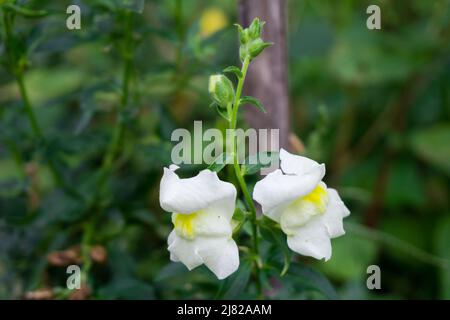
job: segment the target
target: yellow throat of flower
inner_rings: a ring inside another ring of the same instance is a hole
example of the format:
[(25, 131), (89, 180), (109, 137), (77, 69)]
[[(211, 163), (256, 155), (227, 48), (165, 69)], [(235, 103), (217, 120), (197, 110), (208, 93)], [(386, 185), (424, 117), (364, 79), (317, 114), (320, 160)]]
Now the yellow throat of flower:
[(294, 228), (299, 227), (305, 224), (314, 216), (324, 214), (327, 208), (329, 198), (328, 195), (325, 184), (321, 182), (308, 194), (295, 200), (286, 208), (281, 217), (280, 224), (285, 233), (290, 234), (293, 227)]
[(191, 240), (195, 238), (195, 221), (199, 213), (195, 212), (194, 213), (188, 214), (173, 213), (172, 216), (172, 222), (174, 225), (175, 230), (178, 236)]
[(318, 212), (316, 213), (318, 214), (322, 214), (325, 212), (328, 202), (328, 194), (325, 187), (320, 183), (313, 189), (313, 191), (299, 199), (300, 201), (312, 203), (316, 208)]

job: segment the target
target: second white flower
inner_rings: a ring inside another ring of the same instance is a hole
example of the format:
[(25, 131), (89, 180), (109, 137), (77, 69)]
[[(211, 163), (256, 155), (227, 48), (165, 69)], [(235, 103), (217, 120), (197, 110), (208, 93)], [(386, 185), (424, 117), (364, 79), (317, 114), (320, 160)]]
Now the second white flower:
[(293, 155), (281, 148), (280, 153), (281, 168), (269, 174), (255, 185), (253, 196), (256, 201), (261, 204), (263, 212), (266, 216), (279, 223), (283, 231), (287, 236), (287, 241), (290, 249), (300, 254), (326, 260), (330, 259), (332, 251), (330, 239), (345, 234), (342, 219), (351, 214), (340, 198), (336, 190), (327, 187), (322, 180), (325, 174), (325, 166), (305, 157)]

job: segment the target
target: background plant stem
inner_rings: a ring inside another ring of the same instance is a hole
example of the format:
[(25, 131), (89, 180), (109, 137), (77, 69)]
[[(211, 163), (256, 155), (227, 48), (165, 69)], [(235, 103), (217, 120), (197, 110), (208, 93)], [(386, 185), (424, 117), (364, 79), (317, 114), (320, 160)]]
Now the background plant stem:
[(28, 118), (32, 129), (35, 136), (39, 138), (42, 138), (42, 131), (37, 121), (37, 119), (33, 111), (33, 109), (30, 103), (28, 95), (25, 86), (23, 77), (23, 73), (20, 71), (18, 71), (16, 77), (20, 92), (27, 115)]
[[(39, 140), (45, 144), (46, 140), (38, 121), (32, 105), (29, 98), (24, 79), (24, 68), (26, 64), (21, 61), (21, 57), (23, 53), (15, 51), (17, 49), (8, 45), (7, 45), (6, 50), (11, 64), (13, 67), (13, 73), (15, 77), (27, 116), (29, 122), (34, 136)], [(57, 185), (61, 187), (67, 194), (77, 199), (81, 199), (82, 197), (80, 193), (72, 187), (66, 183), (64, 178), (58, 169), (54, 158), (50, 158), (46, 161)], [(10, 44), (14, 42), (13, 25), (14, 17), (14, 13), (3, 12), (4, 24), (4, 29), (7, 41), (7, 44)]]
[(106, 182), (113, 165), (114, 159), (120, 146), (125, 127), (125, 123), (123, 120), (123, 111), (125, 110), (129, 100), (129, 86), (132, 70), (134, 50), (132, 40), (132, 17), (131, 12), (127, 11), (125, 14), (125, 40), (124, 61), (124, 68), (122, 78), (122, 95), (121, 100), (116, 117), (116, 123), (114, 129), (112, 138), (106, 154), (102, 162), (102, 166), (100, 170), (100, 177), (97, 186), (98, 191), (100, 194)]
[(99, 171), (99, 177), (97, 184), (96, 192), (91, 202), (92, 206), (92, 218), (85, 226), (81, 244), (82, 250), (82, 257), (84, 265), (83, 270), (83, 279), (87, 279), (92, 263), (90, 256), (90, 252), (93, 240), (94, 231), (102, 216), (104, 205), (102, 201), (98, 202), (99, 198), (102, 196), (103, 190), (113, 168), (114, 162), (120, 147), (125, 129), (125, 122), (123, 119), (123, 112), (125, 111), (129, 101), (129, 87), (133, 68), (134, 46), (132, 39), (132, 13), (126, 10), (124, 22), (125, 32), (123, 57), (124, 65), (122, 77), (122, 94), (121, 99), (116, 116), (116, 120), (111, 141), (109, 145), (106, 153), (102, 161), (102, 165)]

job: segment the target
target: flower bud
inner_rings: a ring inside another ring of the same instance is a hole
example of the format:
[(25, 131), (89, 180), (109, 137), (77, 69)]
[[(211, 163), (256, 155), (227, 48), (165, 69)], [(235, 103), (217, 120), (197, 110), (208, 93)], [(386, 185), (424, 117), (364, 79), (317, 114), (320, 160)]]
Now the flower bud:
[(250, 38), (251, 39), (253, 40), (261, 37), (262, 29), (263, 24), (264, 26), (264, 22), (262, 22), (258, 19), (260, 18), (255, 18), (252, 22), (250, 26), (248, 28), (248, 34)]
[(245, 45), (250, 40), (249, 33), (248, 29), (246, 29), (242, 28), (242, 26), (238, 24), (235, 24), (238, 30), (240, 43), (241, 45)]
[(209, 92), (214, 101), (222, 108), (226, 108), (228, 104), (233, 102), (234, 96), (234, 90), (233, 85), (229, 79), (225, 76), (221, 74), (217, 74), (219, 75), (214, 75), (210, 76), (209, 81)]
[(249, 35), (249, 30), (247, 29), (243, 29), (241, 33), (240, 34), (240, 43), (244, 45), (250, 41), (251, 39)]
[(261, 37), (262, 31), (263, 26), (265, 22), (259, 20), (259, 18), (255, 18), (252, 22), (249, 27), (244, 29), (239, 25), (237, 25), (240, 37), (240, 58), (243, 62), (246, 58), (251, 60), (258, 56), (263, 50), (271, 45), (271, 43), (267, 43), (263, 41)]
[(248, 44), (248, 52), (252, 59), (258, 56), (264, 49), (272, 45), (271, 44), (271, 43), (264, 42), (261, 38), (259, 38), (253, 41)]

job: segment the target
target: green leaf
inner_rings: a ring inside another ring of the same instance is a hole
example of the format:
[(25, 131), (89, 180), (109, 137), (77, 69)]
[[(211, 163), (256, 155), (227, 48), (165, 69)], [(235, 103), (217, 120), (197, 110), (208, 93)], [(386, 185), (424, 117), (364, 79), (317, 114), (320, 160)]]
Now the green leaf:
[(20, 15), (27, 18), (36, 18), (43, 17), (49, 15), (49, 12), (44, 10), (35, 10), (27, 8), (10, 3), (3, 5), (4, 9), (12, 11), (19, 15)]
[(220, 116), (228, 122), (230, 122), (231, 121), (228, 115), (229, 114), (224, 111), (226, 110), (220, 107), (220, 106), (216, 104), (216, 110)]
[[(278, 163), (279, 155), (279, 153), (275, 151), (264, 151), (266, 152), (261, 152), (250, 156), (246, 158), (244, 163), (242, 166), (242, 171), (244, 175), (251, 175), (256, 173), (262, 169), (263, 168), (269, 167), (273, 162), (274, 161)], [(270, 163), (262, 163), (261, 161), (261, 157), (265, 157), (266, 159), (270, 157), (271, 161), (268, 162)]]
[(106, 299), (110, 300), (114, 299), (135, 300), (144, 300), (154, 299), (155, 296), (153, 287), (143, 281), (138, 280), (131, 277), (115, 277), (109, 284), (105, 286), (98, 289), (98, 293), (101, 299)]
[(78, 221), (83, 218), (86, 213), (86, 208), (85, 203), (81, 202), (67, 194), (61, 189), (55, 189), (46, 197), (44, 199), (39, 210), (41, 215), (45, 215), (45, 217), (48, 221), (53, 223), (57, 222), (74, 223)]
[(51, 69), (35, 69), (28, 72), (25, 81), (30, 96), (30, 100), (33, 101), (36, 106), (71, 93), (79, 89), (87, 78), (87, 75), (82, 72), (84, 71), (74, 68), (70, 69), (66, 68), (53, 68)]
[(223, 72), (228, 73), (234, 73), (238, 79), (240, 79), (244, 76), (243, 75), (241, 71), (238, 67), (234, 66), (229, 66), (223, 70)]
[(283, 268), (279, 275), (283, 277), (288, 271), (290, 266), (291, 260), (291, 254), (286, 242), (286, 238), (284, 234), (278, 229), (278, 230), (273, 226), (273, 222), (267, 219), (263, 219), (264, 223), (261, 226), (261, 233), (263, 237), (269, 239), (269, 241), (273, 240), (278, 249), (283, 253)]
[(424, 189), (425, 184), (421, 175), (420, 168), (410, 159), (405, 159), (403, 160), (397, 160), (391, 164), (392, 168), (391, 173), (389, 176), (385, 196), (386, 203), (389, 207), (396, 208), (400, 208), (402, 205), (407, 206), (412, 206), (416, 208), (422, 207), (426, 202), (426, 193)]
[(251, 265), (247, 262), (243, 262), (239, 267), (239, 269), (232, 275), (223, 281), (216, 298), (223, 299), (236, 299), (246, 288), (250, 278), (251, 272)]
[(450, 175), (450, 133), (450, 124), (442, 124), (440, 125), (436, 125), (432, 127), (418, 131), (412, 134), (410, 141), (411, 148), (420, 158), (432, 165), (444, 171), (448, 175)]
[(143, 0), (118, 0), (117, 3), (118, 7), (120, 8), (129, 10), (136, 13), (142, 13), (144, 9), (145, 1)]
[(377, 250), (377, 243), (361, 236), (353, 234), (349, 231), (344, 237), (333, 239), (333, 253), (331, 259), (325, 263), (320, 265), (320, 269), (330, 276), (343, 281), (348, 280), (358, 280), (365, 279), (367, 267), (375, 262)]
[(217, 157), (214, 161), (213, 163), (208, 166), (208, 169), (215, 172), (219, 172), (229, 163), (231, 163), (231, 161), (233, 158), (233, 154), (231, 153), (223, 153)]
[(440, 223), (437, 224), (435, 235), (436, 235), (435, 242), (436, 253), (441, 257), (449, 261), (446, 268), (445, 267), (441, 268), (440, 273), (441, 283), (440, 298), (443, 299), (450, 299), (450, 251), (448, 247), (450, 242), (450, 217), (446, 216), (441, 219)]
[(236, 208), (233, 215), (232, 219), (233, 229), (233, 233), (235, 233), (239, 231), (243, 225), (247, 220), (247, 216), (248, 217), (250, 213), (241, 209), (242, 208)]
[(253, 97), (249, 96), (245, 96), (240, 99), (240, 105), (249, 104), (251, 104), (255, 106), (261, 111), (264, 113), (266, 113), (266, 111), (261, 102), (257, 99)]
[(11, 179), (7, 180), (0, 180), (0, 197), (3, 198), (13, 198), (11, 197), (19, 196), (25, 193), (29, 187), (28, 183), (26, 180), (20, 179)]
[(176, 277), (185, 277), (188, 271), (185, 266), (181, 263), (175, 263), (171, 262), (166, 265), (160, 269), (154, 280), (156, 282), (169, 281), (167, 280), (173, 279)]
[(312, 290), (317, 291), (323, 294), (326, 298), (331, 299), (338, 299), (337, 293), (332, 285), (329, 281), (324, 275), (308, 266), (296, 264), (292, 264), (290, 268), (288, 273), (286, 277), (292, 280), (304, 290)]
[(241, 222), (245, 221), (246, 217), (248, 214), (249, 213), (245, 211), (240, 208), (236, 208), (233, 215), (232, 219), (236, 221)]

